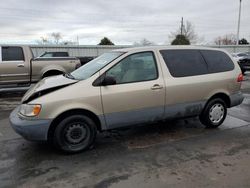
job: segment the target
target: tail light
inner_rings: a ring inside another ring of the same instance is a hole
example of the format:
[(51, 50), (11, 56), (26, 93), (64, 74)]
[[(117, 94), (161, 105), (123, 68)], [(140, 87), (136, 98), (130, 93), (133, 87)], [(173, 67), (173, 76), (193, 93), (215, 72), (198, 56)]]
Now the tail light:
[(242, 82), (244, 78), (243, 74), (242, 73), (240, 74), (239, 75), (237, 79), (237, 82)]

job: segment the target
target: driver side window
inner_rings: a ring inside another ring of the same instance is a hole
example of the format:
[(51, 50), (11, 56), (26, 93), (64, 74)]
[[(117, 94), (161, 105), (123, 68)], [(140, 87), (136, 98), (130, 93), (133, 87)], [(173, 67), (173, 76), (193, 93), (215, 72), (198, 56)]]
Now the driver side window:
[(111, 76), (115, 78), (117, 84), (129, 83), (134, 82), (147, 81), (156, 79), (158, 76), (156, 64), (153, 52), (143, 52), (139, 53), (133, 54), (125, 58), (109, 70), (106, 73), (107, 76)]
[(2, 61), (24, 61), (24, 56), (23, 49), (21, 47), (9, 46), (6, 46), (2, 47)]

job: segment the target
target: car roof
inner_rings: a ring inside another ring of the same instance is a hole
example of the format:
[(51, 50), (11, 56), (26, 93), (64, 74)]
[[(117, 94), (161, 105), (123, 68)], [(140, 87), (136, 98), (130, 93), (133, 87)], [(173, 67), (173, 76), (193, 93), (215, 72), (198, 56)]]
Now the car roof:
[(143, 51), (160, 50), (167, 50), (184, 49), (193, 49), (200, 50), (198, 49), (207, 50), (217, 50), (226, 52), (224, 51), (226, 50), (221, 49), (208, 47), (198, 46), (182, 45), (174, 45), (172, 46), (149, 46), (137, 47), (125, 48), (113, 50), (113, 51), (124, 52)]

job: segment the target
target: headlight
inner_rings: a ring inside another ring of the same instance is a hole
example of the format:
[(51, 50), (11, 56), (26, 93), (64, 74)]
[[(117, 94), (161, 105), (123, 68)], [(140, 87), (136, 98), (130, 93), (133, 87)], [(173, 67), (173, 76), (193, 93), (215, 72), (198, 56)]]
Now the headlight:
[(36, 116), (40, 113), (41, 109), (41, 105), (37, 104), (22, 104), (20, 108), (19, 113), (25, 116), (31, 117)]

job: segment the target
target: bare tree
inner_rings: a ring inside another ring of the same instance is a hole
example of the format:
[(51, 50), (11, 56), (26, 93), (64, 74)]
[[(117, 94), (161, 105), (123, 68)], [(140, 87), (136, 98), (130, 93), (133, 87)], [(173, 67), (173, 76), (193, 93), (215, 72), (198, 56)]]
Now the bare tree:
[(154, 42), (147, 40), (149, 39), (143, 38), (142, 40), (138, 42), (134, 42), (134, 46), (146, 46), (155, 45), (155, 43)]
[(232, 34), (225, 34), (227, 35), (217, 37), (214, 41), (216, 45), (236, 45), (237, 42), (236, 35)]
[(197, 42), (197, 38), (198, 38), (197, 34), (195, 33), (194, 26), (191, 22), (187, 21), (186, 24), (187, 25), (184, 25), (183, 31), (184, 37), (185, 35), (187, 39), (192, 42), (195, 43)]
[(46, 36), (43, 36), (39, 38), (41, 39), (36, 41), (37, 43), (42, 45), (51, 44), (56, 44), (59, 45), (57, 44), (69, 45), (73, 45), (77, 43), (70, 40), (63, 40), (63, 38), (60, 32), (53, 32), (55, 33), (51, 33)]
[(178, 28), (178, 30), (174, 32), (171, 32), (169, 36), (170, 41), (173, 41), (176, 37), (178, 35), (184, 35), (186, 39), (187, 39), (192, 43), (196, 43), (198, 39), (198, 35), (195, 32), (195, 28), (193, 24), (189, 21), (186, 21), (186, 24), (184, 24)]
[(79, 43), (69, 40), (64, 40), (59, 44), (68, 45), (77, 45)]
[(40, 40), (36, 40), (36, 43), (42, 45), (49, 45), (53, 44), (60, 45), (58, 44), (65, 45), (77, 45), (78, 43), (78, 42), (68, 39), (63, 39), (62, 34), (59, 32), (52, 32), (54, 33), (47, 34), (44, 36), (40, 37)]
[(52, 37), (55, 44), (59, 44), (59, 43), (62, 38), (62, 36), (60, 32), (53, 32), (52, 34), (51, 32), (51, 37)]
[(41, 39), (40, 40), (36, 40), (36, 43), (44, 45), (49, 43), (48, 38), (43, 36), (39, 38)]
[(43, 44), (49, 43), (48, 42), (48, 41), (47, 37), (41, 37), (41, 40)]

